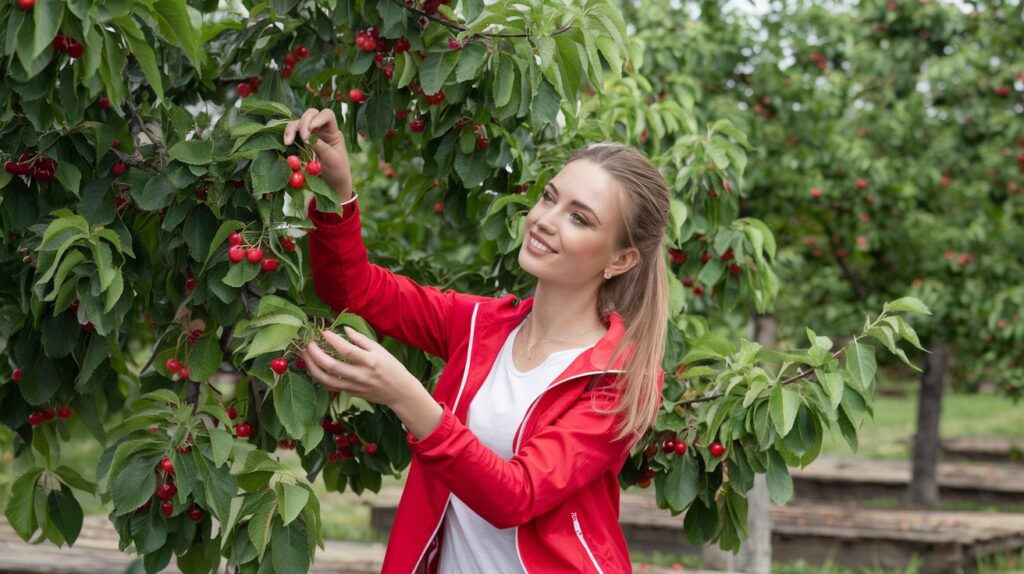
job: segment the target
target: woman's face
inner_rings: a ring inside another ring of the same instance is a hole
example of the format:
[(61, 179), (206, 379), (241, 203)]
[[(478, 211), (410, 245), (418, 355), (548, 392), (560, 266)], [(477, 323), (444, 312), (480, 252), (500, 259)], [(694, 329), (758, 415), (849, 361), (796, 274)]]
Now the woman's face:
[[(617, 242), (623, 227), (621, 211), (621, 193), (618, 185), (604, 169), (590, 160), (578, 160), (566, 164), (553, 179), (548, 182), (537, 202), (527, 214), (523, 240), (518, 259), (522, 268), (540, 280), (561, 284), (584, 284), (604, 281), (603, 275), (606, 269), (614, 275), (623, 272), (633, 265), (627, 261), (637, 256), (633, 248), (634, 255), (619, 252)], [(549, 249), (538, 246), (534, 239), (546, 245)]]

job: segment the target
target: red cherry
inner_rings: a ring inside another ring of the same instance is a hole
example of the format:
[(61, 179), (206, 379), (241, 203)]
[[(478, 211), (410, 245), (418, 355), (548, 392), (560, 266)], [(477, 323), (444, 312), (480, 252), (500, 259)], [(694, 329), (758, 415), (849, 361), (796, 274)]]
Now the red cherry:
[(35, 4), (35, 0), (17, 0), (17, 4), (19, 8), (24, 11), (31, 11)]
[(855, 183), (855, 185), (857, 189), (862, 190), (868, 187), (868, 182), (867, 180), (862, 178), (858, 178)]
[(55, 411), (51, 408), (47, 408), (40, 412), (42, 416), (45, 421), (53, 421), (56, 415)]
[(73, 313), (77, 313), (79, 306), (79, 301), (76, 299), (75, 301), (74, 299), (70, 305), (70, 309)]
[(294, 66), (298, 61), (297, 56), (293, 53), (288, 53), (284, 58), (285, 65)]
[(442, 203), (440, 202), (436, 202), (433, 207), (434, 212), (438, 214), (440, 214), (444, 212), (444, 207)]
[(309, 51), (307, 47), (303, 45), (298, 45), (294, 52), (297, 58), (300, 60), (302, 60), (309, 56)]
[(164, 516), (169, 518), (173, 514), (174, 508), (173, 503), (169, 502), (162, 503), (160, 508), (161, 512)]
[(246, 253), (246, 249), (238, 245), (236, 245), (229, 248), (228, 252), (228, 256), (229, 260), (233, 263), (237, 263), (241, 261), (245, 257)]
[(671, 262), (675, 264), (684, 264), (687, 259), (686, 253), (684, 251), (677, 249), (670, 249), (669, 252)]
[(247, 438), (251, 436), (252, 430), (251, 425), (243, 422), (235, 427), (235, 433), (236, 437), (241, 438)]
[(189, 369), (184, 366), (179, 370), (178, 374), (182, 380), (188, 380), (190, 373)]
[(193, 278), (188, 278), (185, 282), (185, 286), (186, 290), (190, 291), (194, 290), (196, 284), (196, 280)]
[(675, 442), (674, 447), (674, 452), (680, 455), (685, 454), (687, 449), (687, 445), (685, 441), (679, 441)]
[(242, 235), (237, 232), (233, 232), (228, 236), (228, 241), (230, 246), (237, 246), (242, 244), (243, 240)]
[(303, 370), (307, 369), (307, 365), (305, 360), (300, 356), (295, 357), (295, 367)]
[(636, 484), (641, 488), (648, 488), (651, 484), (653, 479), (645, 477), (640, 479), (639, 479)]
[(21, 380), (23, 375), (23, 370), (20, 368), (15, 368), (12, 372), (12, 379), (16, 381)]
[(694, 294), (698, 296), (702, 296), (704, 294), (704, 290), (703, 286), (699, 285), (696, 285), (693, 289)]
[(282, 78), (288, 79), (292, 76), (293, 72), (293, 66), (285, 65), (282, 70), (281, 73)]
[(476, 140), (475, 147), (478, 150), (486, 150), (489, 145), (489, 139), (481, 137)]
[(336, 462), (338, 461), (340, 457), (340, 453), (336, 451), (328, 452), (327, 459), (330, 462)]
[(394, 67), (385, 67), (383, 71), (384, 71), (385, 76), (390, 79), (393, 78), (394, 71)]
[(41, 414), (36, 412), (29, 415), (28, 420), (29, 424), (34, 427), (37, 426), (43, 422), (43, 418)]
[(408, 116), (408, 112), (409, 111), (400, 109), (401, 110), (395, 110), (395, 118), (398, 119), (406, 119)]
[(416, 119), (409, 122), (409, 127), (411, 131), (418, 133), (423, 132), (425, 128), (425, 121), (418, 119)]
[(721, 443), (716, 441), (709, 445), (709, 451), (712, 456), (718, 458), (724, 455), (726, 451), (725, 447)]
[(168, 500), (174, 496), (177, 492), (177, 486), (173, 483), (163, 483), (158, 486), (156, 492), (156, 497), (162, 500)]
[(103, 109), (107, 110), (111, 108), (111, 104), (110, 99), (104, 96), (100, 96), (97, 101), (99, 106)]
[(279, 264), (278, 260), (274, 258), (267, 258), (262, 261), (262, 270), (266, 272), (271, 272), (277, 269)]
[(722, 262), (723, 261), (729, 261), (734, 259), (734, 253), (732, 249), (726, 251), (721, 257)]
[(288, 369), (288, 363), (287, 359), (283, 358), (276, 358), (272, 360), (270, 365), (272, 370), (279, 375), (285, 373)]
[(78, 42), (74, 39), (69, 37), (66, 41), (66, 53), (73, 59), (77, 59), (81, 58), (84, 54), (84, 47)]
[(708, 251), (704, 251), (701, 255), (700, 258), (702, 263), (706, 263), (710, 260), (711, 256)]
[(662, 445), (662, 449), (664, 453), (670, 453), (674, 451), (675, 445), (675, 441), (672, 439), (666, 439)]
[(163, 471), (171, 475), (175, 474), (175, 469), (173, 463), (169, 458), (165, 456), (160, 462), (160, 466)]
[(126, 166), (123, 162), (119, 162), (114, 163), (111, 169), (111, 174), (115, 176), (119, 176), (123, 174), (126, 170)]
[(399, 38), (394, 41), (394, 49), (396, 53), (401, 53), (407, 51), (411, 48), (411, 44), (405, 37)]
[(138, 514), (144, 513), (144, 512), (148, 511), (151, 506), (152, 500), (153, 499), (148, 499), (143, 505), (137, 508), (135, 512)]
[(183, 454), (187, 454), (191, 453), (191, 447), (187, 445), (184, 445), (176, 447), (176, 451), (179, 453)]
[(378, 446), (375, 442), (364, 445), (363, 450), (367, 455), (372, 456), (378, 451)]
[(59, 418), (63, 420), (69, 419), (72, 415), (72, 410), (68, 407), (61, 407), (57, 412)]
[(301, 171), (294, 171), (289, 180), (289, 184), (292, 188), (297, 189), (302, 188), (305, 183), (305, 177)]
[(684, 287), (688, 288), (693, 286), (693, 282), (692, 278), (688, 277), (684, 278), (683, 283)]
[(283, 249), (288, 252), (294, 252), (296, 249), (296, 245), (295, 240), (288, 236), (280, 236), (279, 241)]
[(295, 155), (290, 155), (287, 157), (287, 161), (292, 171), (297, 171), (301, 169), (302, 165), (301, 158)]
[(199, 522), (204, 518), (204, 513), (198, 508), (193, 504), (189, 506), (187, 511), (188, 517), (194, 522)]
[(820, 188), (811, 188), (810, 193), (811, 197), (817, 198), (821, 197), (823, 192)]
[(354, 103), (358, 103), (362, 102), (366, 100), (366, 96), (364, 92), (357, 88), (352, 88), (349, 93), (349, 99)]
[(247, 83), (238, 83), (237, 90), (239, 97), (244, 98), (249, 97), (252, 93), (252, 87)]
[(319, 176), (322, 172), (322, 167), (321, 163), (317, 160), (313, 160), (307, 164), (306, 169), (306, 173), (313, 176)]
[(734, 263), (730, 265), (729, 269), (731, 274), (735, 276), (740, 274), (742, 269), (739, 265)]
[(246, 257), (249, 262), (254, 263), (259, 263), (263, 258), (263, 253), (261, 249), (257, 247), (250, 247), (246, 252)]
[(226, 409), (226, 413), (231, 420), (233, 420), (237, 419), (238, 415), (237, 409), (234, 407), (229, 407)]

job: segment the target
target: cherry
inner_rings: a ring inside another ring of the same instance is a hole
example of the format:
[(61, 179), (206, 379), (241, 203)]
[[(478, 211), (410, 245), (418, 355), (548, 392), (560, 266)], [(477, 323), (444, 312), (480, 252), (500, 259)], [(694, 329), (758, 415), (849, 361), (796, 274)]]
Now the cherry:
[(444, 101), (445, 97), (443, 90), (442, 90), (434, 94), (430, 94), (423, 96), (428, 104), (429, 105), (437, 105)]
[(229, 248), (228, 252), (228, 256), (229, 260), (233, 263), (237, 263), (241, 261), (245, 257), (246, 253), (246, 249), (238, 245), (236, 245)]
[(394, 52), (399, 53), (405, 52), (411, 49), (411, 44), (406, 38), (402, 37), (395, 40), (394, 43)]
[(252, 434), (252, 428), (250, 424), (244, 422), (239, 424), (235, 427), (235, 431), (236, 437), (241, 438), (248, 438)]
[(390, 79), (393, 77), (394, 72), (394, 68), (392, 67), (385, 67), (383, 70), (386, 77)]
[(313, 176), (319, 176), (322, 172), (322, 167), (321, 163), (317, 160), (313, 160), (307, 164), (306, 169), (306, 173)]
[(184, 445), (176, 447), (176, 451), (179, 453), (183, 454), (187, 454), (191, 453), (191, 447), (188, 445)]
[(24, 11), (31, 11), (35, 4), (35, 0), (17, 0), (17, 4), (19, 8)]
[(425, 128), (425, 121), (418, 119), (416, 119), (409, 122), (409, 127), (411, 131), (418, 133), (423, 132)]
[(33, 427), (37, 426), (43, 422), (43, 418), (42, 414), (36, 412), (29, 415), (28, 419), (28, 423)]
[(279, 375), (285, 373), (288, 369), (288, 363), (287, 359), (283, 358), (276, 358), (271, 361), (270, 365), (272, 370)]
[(715, 441), (709, 445), (709, 451), (712, 456), (718, 458), (724, 455), (726, 451), (725, 447), (719, 442)]
[(363, 448), (363, 450), (367, 455), (372, 456), (378, 451), (378, 445), (375, 443), (367, 443)]
[(23, 375), (23, 370), (20, 368), (15, 368), (12, 372), (12, 379), (16, 381), (21, 380)]
[(647, 488), (651, 485), (652, 481), (652, 479), (650, 478), (646, 478), (646, 477), (639, 480), (638, 480), (636, 484), (641, 488)]
[(156, 492), (156, 497), (162, 500), (168, 500), (172, 498), (177, 492), (177, 488), (175, 484), (170, 482), (158, 485)]
[(662, 445), (662, 449), (664, 453), (670, 453), (674, 451), (675, 445), (675, 441), (672, 439), (666, 439)]
[(408, 116), (408, 112), (407, 110), (403, 110), (399, 109), (401, 110), (395, 110), (395, 118), (398, 119), (406, 119)]
[(677, 249), (670, 249), (669, 252), (671, 262), (675, 264), (684, 264), (687, 259), (686, 253), (684, 251)]
[(164, 516), (169, 518), (173, 514), (174, 508), (173, 503), (169, 502), (162, 503), (160, 508), (161, 512)]
[(860, 190), (866, 189), (868, 186), (868, 182), (866, 179), (862, 178), (858, 178), (855, 183), (855, 186)]
[(69, 407), (61, 407), (58, 411), (58, 417), (63, 420), (68, 420), (72, 415), (72, 411)]
[(243, 241), (241, 234), (236, 231), (231, 233), (228, 238), (229, 246), (236, 246), (240, 245)]
[(693, 288), (694, 295), (701, 296), (704, 294), (704, 290), (703, 286), (699, 285), (698, 285)]
[(723, 261), (728, 261), (733, 260), (735, 256), (734, 255), (733, 251), (730, 249), (725, 252), (721, 257), (722, 262)]
[(438, 214), (442, 214), (444, 211), (444, 207), (442, 203), (440, 202), (436, 202), (433, 207), (434, 212)]
[(111, 104), (110, 99), (104, 96), (100, 96), (97, 101), (100, 107), (105, 110), (109, 110), (111, 108)]
[(309, 51), (307, 47), (303, 45), (298, 45), (294, 52), (297, 58), (300, 60), (302, 60), (309, 56)]
[(178, 373), (181, 379), (184, 380), (188, 380), (190, 373), (189, 369), (187, 367), (183, 366), (179, 371)]
[(249, 262), (254, 263), (259, 263), (263, 258), (263, 253), (261, 249), (257, 247), (250, 247), (246, 252), (246, 257)]
[(998, 85), (994, 90), (996, 95), (1000, 97), (1008, 97), (1010, 94), (1010, 87), (1006, 85)]
[(73, 38), (68, 37), (66, 40), (66, 53), (73, 59), (77, 59), (81, 58), (84, 54), (84, 47), (78, 42)]
[(271, 272), (277, 269), (279, 264), (278, 260), (274, 258), (267, 258), (262, 261), (262, 270), (266, 272)]
[(301, 171), (295, 171), (291, 176), (288, 183), (293, 189), (298, 189), (304, 186), (305, 182), (305, 178)]
[(810, 193), (811, 197), (817, 198), (821, 197), (823, 192), (820, 188), (814, 187), (816, 188), (811, 188)]
[(70, 309), (73, 313), (77, 313), (79, 306), (79, 301), (76, 299), (75, 301), (74, 299), (70, 305)]
[(238, 415), (237, 409), (234, 407), (229, 407), (226, 409), (226, 413), (231, 420), (233, 420), (237, 419)]
[(166, 456), (161, 459), (160, 464), (161, 469), (168, 474), (172, 475), (175, 474), (175, 470), (173, 462)]
[(53, 421), (56, 415), (55, 411), (51, 408), (47, 408), (40, 412), (42, 416), (45, 421)]
[(710, 260), (711, 256), (708, 251), (704, 251), (701, 255), (700, 258), (702, 263), (706, 263)]
[(292, 171), (297, 171), (301, 169), (302, 165), (301, 158), (295, 155), (290, 155), (287, 157), (287, 161)]
[(730, 265), (729, 270), (731, 274), (735, 276), (740, 274), (742, 269), (739, 265), (734, 263)]
[(294, 252), (296, 249), (296, 245), (295, 241), (290, 237), (285, 235), (279, 237), (279, 241), (283, 249), (288, 252)]
[(461, 49), (462, 45), (459, 41), (453, 38), (448, 38), (447, 43), (449, 49), (454, 50)]
[(192, 503), (187, 510), (188, 517), (194, 522), (199, 522), (204, 518), (204, 513), (197, 507)]
[(152, 499), (148, 499), (144, 504), (137, 508), (135, 512), (139, 514), (143, 513), (149, 510), (150, 506), (151, 508)]
[(327, 459), (330, 462), (336, 462), (339, 460), (340, 456), (340, 452), (336, 451), (328, 452)]
[(295, 367), (303, 370), (307, 369), (307, 364), (305, 360), (300, 356), (295, 357)]
[(683, 279), (683, 283), (684, 287), (688, 288), (693, 286), (693, 282), (692, 278), (688, 277), (687, 277)]
[(674, 453), (681, 455), (685, 454), (687, 449), (687, 445), (685, 441), (679, 441), (675, 442), (674, 447)]
[(482, 151), (487, 149), (489, 145), (489, 141), (486, 137), (477, 138), (475, 145), (475, 149)]
[(298, 61), (297, 56), (293, 53), (288, 53), (284, 58), (285, 65), (294, 66)]
[(366, 100), (366, 96), (364, 92), (357, 88), (352, 88), (349, 93), (349, 99), (354, 103), (358, 103), (362, 102)]
[(191, 291), (194, 290), (196, 284), (196, 280), (193, 278), (188, 278), (185, 282), (185, 287), (187, 291)]
[(122, 162), (119, 161), (112, 165), (111, 174), (115, 176), (119, 176), (123, 174), (126, 169), (126, 165)]
[(281, 71), (281, 75), (283, 79), (288, 79), (292, 76), (293, 72), (293, 66), (286, 64)]

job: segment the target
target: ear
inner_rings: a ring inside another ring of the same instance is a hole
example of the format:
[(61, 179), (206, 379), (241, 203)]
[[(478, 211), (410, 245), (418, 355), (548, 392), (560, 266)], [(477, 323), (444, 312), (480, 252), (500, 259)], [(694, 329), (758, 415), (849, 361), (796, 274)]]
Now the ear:
[(623, 274), (632, 268), (640, 262), (640, 253), (638, 249), (634, 247), (630, 247), (618, 251), (613, 257), (611, 262), (605, 266), (606, 270), (616, 276)]

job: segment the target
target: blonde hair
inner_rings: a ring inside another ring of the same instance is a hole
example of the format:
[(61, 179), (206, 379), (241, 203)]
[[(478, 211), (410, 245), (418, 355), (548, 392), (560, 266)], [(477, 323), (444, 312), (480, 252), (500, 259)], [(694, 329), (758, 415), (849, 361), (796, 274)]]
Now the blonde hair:
[(642, 153), (631, 147), (614, 143), (599, 143), (577, 150), (567, 161), (587, 160), (601, 167), (619, 184), (624, 197), (622, 217), (625, 232), (619, 239), (620, 248), (636, 247), (640, 255), (640, 261), (626, 272), (604, 281), (598, 292), (598, 313), (603, 317), (613, 309), (621, 316), (626, 328), (624, 336), (614, 350), (610, 362), (628, 350), (624, 373), (615, 378), (614, 388), (619, 399), (612, 409), (600, 411), (619, 416), (616, 441), (632, 434), (636, 441), (655, 423), (660, 405), (659, 377), (663, 376), (661, 364), (664, 356), (668, 317), (668, 289), (666, 255), (662, 246), (670, 211), (670, 190), (664, 176)]

